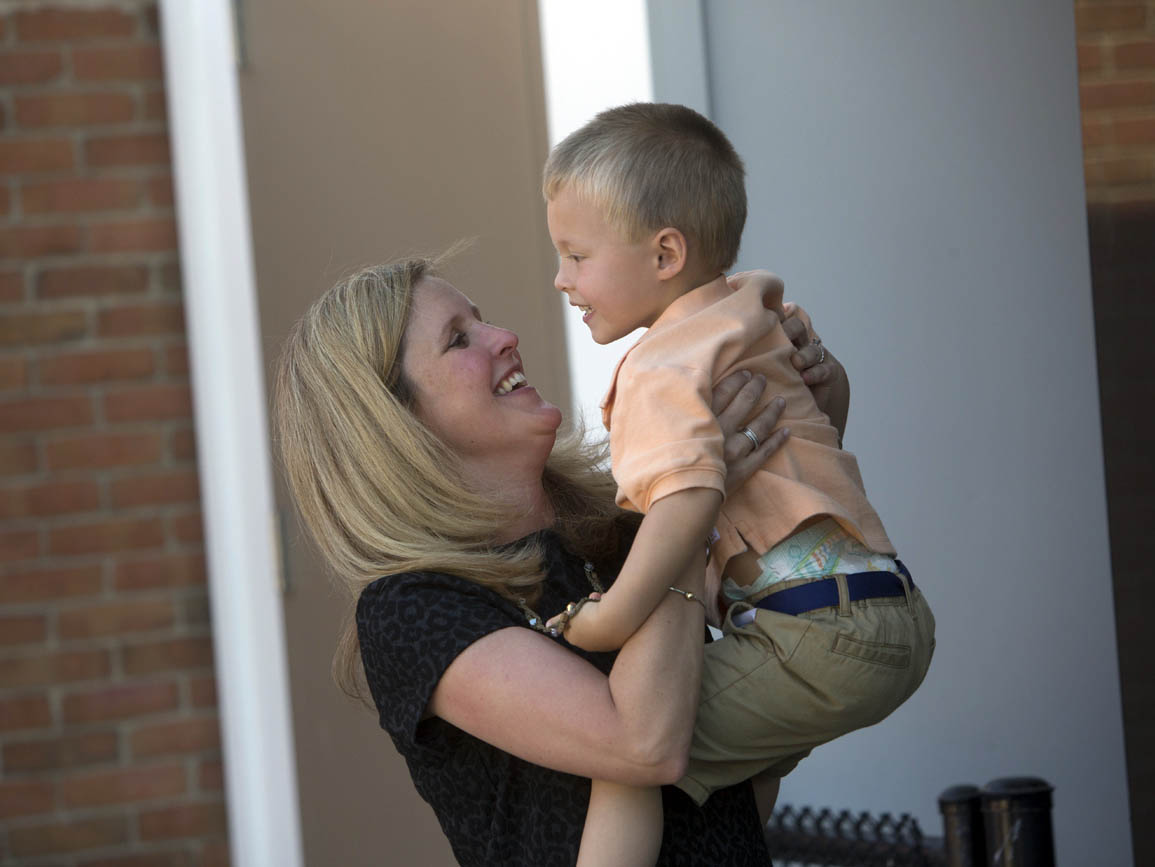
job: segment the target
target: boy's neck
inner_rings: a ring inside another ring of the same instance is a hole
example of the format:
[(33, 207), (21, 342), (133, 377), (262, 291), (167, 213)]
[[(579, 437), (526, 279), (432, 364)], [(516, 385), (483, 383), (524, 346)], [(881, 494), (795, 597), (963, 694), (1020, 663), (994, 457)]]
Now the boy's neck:
[(688, 274), (684, 271), (672, 280), (676, 282), (667, 296), (668, 300), (667, 307), (678, 299), (697, 289), (717, 281), (725, 281), (725, 275), (720, 273), (700, 272)]

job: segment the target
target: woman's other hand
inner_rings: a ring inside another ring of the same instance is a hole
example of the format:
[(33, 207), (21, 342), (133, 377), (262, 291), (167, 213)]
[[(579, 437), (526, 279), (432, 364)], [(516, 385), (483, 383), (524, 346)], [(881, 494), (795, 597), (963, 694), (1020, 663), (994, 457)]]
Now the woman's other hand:
[(816, 335), (808, 328), (803, 316), (799, 315), (797, 306), (787, 302), (784, 306), (785, 318), (782, 322), (784, 331), (796, 348), (791, 360), (794, 367), (801, 373), (803, 380), (810, 389), (820, 410), (828, 415), (832, 424), (838, 431), (840, 444), (844, 435), (849, 411), (850, 389), (848, 377), (842, 365)]

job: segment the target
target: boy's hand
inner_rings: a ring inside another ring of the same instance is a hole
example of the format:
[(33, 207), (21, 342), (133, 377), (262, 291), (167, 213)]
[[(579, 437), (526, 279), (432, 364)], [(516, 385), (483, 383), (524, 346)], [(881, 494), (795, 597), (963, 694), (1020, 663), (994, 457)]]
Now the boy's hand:
[(592, 639), (597, 633), (598, 607), (599, 593), (592, 593), (578, 608), (574, 615), (563, 612), (547, 621), (547, 628), (557, 629), (571, 645), (587, 650), (598, 650), (603, 648), (593, 646)]

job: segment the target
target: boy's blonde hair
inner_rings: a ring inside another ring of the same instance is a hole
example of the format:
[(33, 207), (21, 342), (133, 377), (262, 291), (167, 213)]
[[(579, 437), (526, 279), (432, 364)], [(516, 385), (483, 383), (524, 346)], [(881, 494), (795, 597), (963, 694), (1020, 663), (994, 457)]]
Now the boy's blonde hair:
[[(338, 580), (356, 600), (364, 586), (384, 575), (413, 571), (437, 571), (455, 574), (489, 587), (506, 598), (535, 600), (543, 577), (541, 551), (533, 546), (498, 546), (494, 540), (518, 516), (464, 484), (460, 461), (413, 413), (414, 393), (400, 366), (415, 287), (425, 278), (436, 275), (438, 260), (415, 258), (362, 269), (323, 294), (290, 331), (277, 370), (274, 401), (274, 427), (283, 467), (301, 517)], [(613, 479), (597, 465), (602, 456), (583, 444), (580, 431), (559, 438), (542, 477), (557, 517), (555, 528), (573, 552), (603, 564), (617, 555), (631, 518), (615, 506)], [(334, 676), (345, 691), (359, 696), (359, 651), (355, 623), (351, 614), (334, 661)]]
[(609, 224), (631, 241), (641, 241), (646, 234), (668, 226), (677, 228), (687, 237), (692, 253), (706, 269), (722, 272), (736, 261), (747, 210), (743, 163), (726, 136), (712, 122), (686, 106), (658, 103), (634, 103), (606, 110), (558, 144), (551, 153), (543, 171), (543, 194), (549, 202), (567, 188), (602, 210)]

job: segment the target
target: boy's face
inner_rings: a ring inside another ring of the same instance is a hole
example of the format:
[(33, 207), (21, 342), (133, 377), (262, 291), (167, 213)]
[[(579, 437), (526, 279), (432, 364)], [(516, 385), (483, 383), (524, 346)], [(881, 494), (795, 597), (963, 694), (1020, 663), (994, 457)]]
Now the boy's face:
[(567, 188), (547, 204), (547, 217), (551, 238), (559, 256), (559, 267), (554, 287), (567, 294), (570, 304), (582, 308), (584, 321), (596, 343), (605, 344), (612, 342), (639, 328), (651, 325), (671, 300), (664, 297), (668, 288), (657, 276), (659, 252), (650, 239), (634, 242), (627, 240), (606, 221), (599, 208), (582, 200), (571, 189)]

